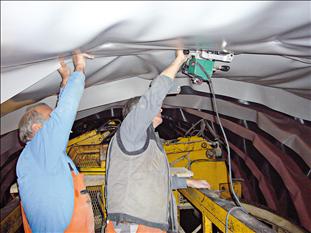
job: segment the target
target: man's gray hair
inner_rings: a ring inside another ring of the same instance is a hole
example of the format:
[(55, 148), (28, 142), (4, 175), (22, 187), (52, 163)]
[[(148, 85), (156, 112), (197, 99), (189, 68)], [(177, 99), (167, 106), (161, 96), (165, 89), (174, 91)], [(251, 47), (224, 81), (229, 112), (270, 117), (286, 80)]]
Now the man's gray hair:
[(21, 119), (19, 123), (19, 137), (22, 142), (25, 143), (31, 140), (33, 136), (32, 128), (33, 124), (40, 123), (41, 125), (45, 121), (43, 117), (40, 113), (35, 110), (36, 107), (43, 106), (48, 106), (47, 104), (43, 103), (39, 103), (37, 104), (32, 106), (28, 108), (27, 108), (25, 113)]
[(122, 113), (124, 119), (128, 114), (134, 107), (139, 101), (141, 97), (139, 96), (135, 97), (134, 97), (128, 100), (124, 106), (122, 110)]

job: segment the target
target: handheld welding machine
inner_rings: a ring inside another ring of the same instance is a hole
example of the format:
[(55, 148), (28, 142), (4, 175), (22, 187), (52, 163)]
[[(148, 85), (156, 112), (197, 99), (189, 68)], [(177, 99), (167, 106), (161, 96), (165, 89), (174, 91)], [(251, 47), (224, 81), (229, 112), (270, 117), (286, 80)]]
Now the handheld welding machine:
[(223, 65), (215, 68), (215, 62), (217, 61), (229, 63), (233, 60), (234, 54), (232, 53), (228, 53), (216, 51), (200, 50), (193, 50), (195, 51), (188, 50), (184, 50), (184, 54), (190, 54), (190, 58), (186, 61), (182, 68), (182, 72), (191, 78), (192, 82), (196, 84), (200, 84), (205, 81), (208, 81), (212, 76), (214, 72), (218, 70), (226, 72), (231, 68), (227, 65)]

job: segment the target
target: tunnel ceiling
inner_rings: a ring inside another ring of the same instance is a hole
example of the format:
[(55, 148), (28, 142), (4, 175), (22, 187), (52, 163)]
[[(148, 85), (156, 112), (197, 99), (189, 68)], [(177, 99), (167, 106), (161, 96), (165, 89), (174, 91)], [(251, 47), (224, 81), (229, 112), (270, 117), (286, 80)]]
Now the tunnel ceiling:
[[(86, 72), (86, 89), (80, 105), (80, 111), (117, 102), (142, 94), (149, 87), (149, 82), (174, 59), (174, 48), (203, 49), (232, 52), (235, 56), (228, 73), (215, 73), (214, 87), (217, 94), (251, 102), (259, 103), (273, 109), (301, 119), (311, 120), (310, 108), (311, 68), (310, 64), (311, 34), (311, 11), (310, 2), (287, 1), (283, 2), (105, 2), (17, 2), (1, 1), (1, 135), (16, 129), (20, 114), (24, 111), (24, 106), (40, 101), (55, 105), (60, 79), (56, 70), (59, 66), (57, 56), (65, 56), (71, 65), (70, 55), (73, 50), (78, 49), (94, 54), (96, 59), (88, 61)], [(210, 92), (205, 86), (192, 85), (188, 78), (180, 74), (176, 85), (189, 86), (198, 91)]]
[[(73, 50), (78, 49), (95, 55), (95, 59), (87, 61), (86, 74), (86, 88), (81, 102), (71, 137), (101, 126), (107, 119), (120, 118), (122, 103), (132, 97), (142, 95), (148, 88), (151, 81), (174, 59), (174, 49), (179, 48), (231, 52), (235, 55), (228, 72), (215, 72), (213, 80), (219, 112), (229, 139), (233, 156), (233, 171), (235, 178), (241, 178), (245, 181), (244, 198), (247, 202), (267, 208), (293, 221), (311, 231), (310, 218), (310, 198), (311, 135), (311, 3), (307, 1), (260, 2), (17, 2), (1, 1), (1, 171), (7, 171), (1, 175), (1, 205), (6, 201), (5, 195), (15, 178), (15, 164), (22, 146), (17, 139), (17, 125), (21, 115), (29, 105), (42, 101), (54, 108), (61, 79), (57, 71), (59, 56), (64, 56), (68, 64), (73, 68), (70, 58)], [(213, 125), (221, 138), (212, 110), (210, 90), (206, 84), (196, 85), (180, 72), (175, 82), (180, 91), (179, 95), (169, 95), (164, 102), (164, 124), (159, 129), (160, 134), (165, 140), (183, 136), (193, 124), (203, 119)], [(215, 140), (210, 132), (196, 128), (208, 138)]]

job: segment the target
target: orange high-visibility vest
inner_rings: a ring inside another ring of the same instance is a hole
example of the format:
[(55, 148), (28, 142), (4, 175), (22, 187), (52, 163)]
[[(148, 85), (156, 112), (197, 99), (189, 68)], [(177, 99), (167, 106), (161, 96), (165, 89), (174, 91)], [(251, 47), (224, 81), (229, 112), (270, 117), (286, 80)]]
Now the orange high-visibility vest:
[[(70, 223), (64, 232), (81, 232), (94, 233), (94, 218), (91, 201), (90, 196), (86, 193), (81, 193), (81, 191), (86, 189), (83, 179), (84, 175), (80, 173), (76, 175), (72, 172), (73, 181), (74, 185), (74, 208), (72, 218)], [(25, 233), (33, 233), (30, 227), (23, 208), (21, 204), (21, 209), (22, 217), (24, 228)]]

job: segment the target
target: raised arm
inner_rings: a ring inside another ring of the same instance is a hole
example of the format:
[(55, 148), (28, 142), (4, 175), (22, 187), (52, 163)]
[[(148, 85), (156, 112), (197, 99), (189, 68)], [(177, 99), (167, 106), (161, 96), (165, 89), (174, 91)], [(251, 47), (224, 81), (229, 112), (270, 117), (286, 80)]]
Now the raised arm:
[(75, 69), (73, 73), (69, 77), (70, 71), (63, 60), (60, 63), (62, 67), (58, 70), (62, 77), (61, 90), (59, 96), (58, 103), (55, 109), (52, 111), (51, 116), (47, 123), (45, 125), (45, 130), (48, 131), (49, 141), (53, 143), (54, 146), (62, 150), (64, 150), (67, 144), (72, 126), (75, 119), (76, 114), (79, 104), (81, 98), (84, 90), (85, 78), (84, 72), (85, 66), (85, 58), (92, 58), (92, 56), (85, 54), (73, 54), (73, 61)]
[[(53, 111), (49, 111), (45, 110), (44, 122), (34, 124), (32, 125), (40, 128), (40, 129), (36, 131), (34, 136), (31, 140), (29, 145), (37, 162), (38, 165), (43, 167), (48, 170), (53, 171), (54, 166), (56, 166), (61, 156), (65, 154), (66, 145), (67, 145), (70, 133), (76, 114), (78, 107), (84, 88), (84, 80), (85, 78), (83, 73), (85, 65), (85, 58), (90, 56), (85, 54), (76, 54), (73, 56), (73, 60), (75, 67), (75, 71), (68, 78), (69, 70), (63, 62), (61, 62), (60, 72), (62, 79), (62, 87), (57, 106)], [(38, 109), (42, 115), (42, 109)]]
[(70, 76), (71, 71), (70, 70), (70, 69), (66, 63), (65, 64), (64, 57), (61, 57), (59, 60), (61, 66), (58, 70), (58, 71), (60, 75), (62, 80), (61, 83), (60, 88), (61, 90), (65, 87)]
[(183, 54), (182, 50), (178, 50), (176, 54), (176, 59), (155, 79), (153, 81), (150, 88), (146, 92), (140, 99), (138, 103), (130, 113), (126, 117), (123, 121), (120, 128), (121, 134), (121, 140), (125, 147), (129, 151), (135, 151), (141, 149), (145, 142), (147, 137), (146, 130), (151, 124), (155, 116), (160, 112), (163, 101), (166, 96), (173, 85), (173, 80), (175, 77), (181, 66), (185, 61), (187, 57)]
[(188, 56), (184, 55), (183, 50), (177, 50), (176, 53), (176, 58), (171, 64), (171, 65), (166, 68), (166, 69), (160, 74), (166, 76), (172, 79), (175, 79), (175, 77), (178, 72), (180, 68), (186, 60)]

